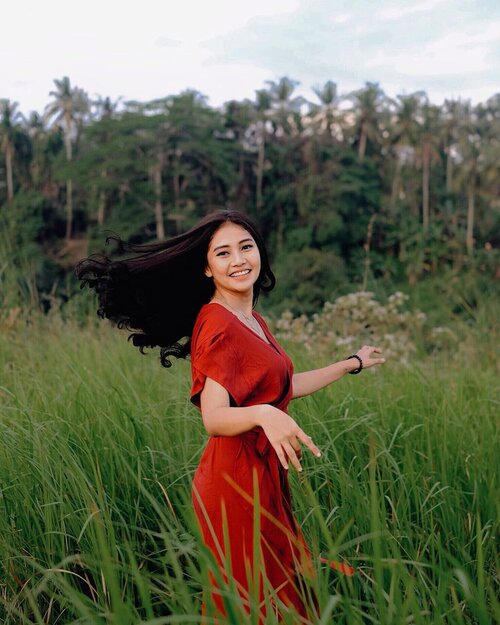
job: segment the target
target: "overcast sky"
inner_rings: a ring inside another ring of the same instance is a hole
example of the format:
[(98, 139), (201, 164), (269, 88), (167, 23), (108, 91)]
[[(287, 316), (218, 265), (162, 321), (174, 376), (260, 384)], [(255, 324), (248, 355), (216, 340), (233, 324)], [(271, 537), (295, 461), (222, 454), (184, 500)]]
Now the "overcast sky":
[(54, 79), (69, 76), (73, 84), (94, 95), (145, 101), (193, 88), (208, 96), (210, 104), (217, 106), (230, 99), (254, 98), (255, 90), (263, 87), (266, 80), (276, 80), (284, 74), (301, 82), (298, 92), (313, 100), (312, 87), (333, 79), (342, 95), (362, 87), (366, 81), (378, 82), (389, 96), (425, 89), (433, 102), (440, 104), (444, 98), (466, 98), (478, 103), (500, 91), (500, 0), (142, 0), (127, 4), (126, 0), (87, 0), (83, 3), (59, 0), (11, 0), (3, 5), (0, 44), (0, 97), (19, 102), (21, 111), (42, 110), (49, 101)]

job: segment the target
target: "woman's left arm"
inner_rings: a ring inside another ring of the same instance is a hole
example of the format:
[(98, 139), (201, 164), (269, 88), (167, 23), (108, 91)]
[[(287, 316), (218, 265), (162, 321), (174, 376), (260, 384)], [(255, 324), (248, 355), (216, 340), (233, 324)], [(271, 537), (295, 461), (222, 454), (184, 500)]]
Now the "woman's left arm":
[[(351, 358), (328, 365), (322, 368), (294, 374), (292, 380), (293, 399), (311, 394), (319, 390), (343, 377), (345, 374), (358, 369), (360, 365), (357, 358)], [(381, 354), (381, 350), (377, 347), (364, 345), (356, 354), (362, 360), (362, 368), (365, 369), (375, 365), (383, 364), (386, 360), (382, 357), (372, 358), (370, 354), (375, 353)]]

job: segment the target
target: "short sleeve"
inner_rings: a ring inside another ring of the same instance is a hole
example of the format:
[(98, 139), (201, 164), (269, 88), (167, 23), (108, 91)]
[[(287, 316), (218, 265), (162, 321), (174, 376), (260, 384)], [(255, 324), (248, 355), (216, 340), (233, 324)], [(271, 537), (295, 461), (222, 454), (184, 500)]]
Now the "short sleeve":
[(243, 403), (245, 395), (243, 380), (241, 373), (241, 365), (239, 356), (226, 332), (219, 332), (214, 335), (206, 338), (201, 342), (197, 342), (191, 356), (192, 378), (191, 401), (200, 408), (200, 395), (207, 377), (211, 378), (225, 388), (230, 396), (231, 405), (238, 406)]

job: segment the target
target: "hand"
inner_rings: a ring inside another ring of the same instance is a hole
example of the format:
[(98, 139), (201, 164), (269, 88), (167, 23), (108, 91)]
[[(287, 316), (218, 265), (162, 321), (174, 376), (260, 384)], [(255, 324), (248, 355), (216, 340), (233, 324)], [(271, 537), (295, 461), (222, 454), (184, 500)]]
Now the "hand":
[(378, 365), (385, 363), (385, 358), (382, 357), (378, 358), (371, 358), (371, 353), (375, 353), (382, 354), (381, 350), (377, 347), (364, 345), (361, 349), (356, 352), (361, 359), (363, 364), (364, 369), (370, 368), (371, 366)]
[(312, 441), (311, 437), (306, 434), (288, 414), (270, 405), (262, 405), (262, 416), (259, 420), (259, 424), (263, 429), (270, 443), (274, 449), (283, 467), (288, 470), (288, 459), (298, 471), (303, 470), (299, 461), (301, 454), (301, 449), (300, 442), (308, 447), (317, 458), (321, 456), (320, 451)]

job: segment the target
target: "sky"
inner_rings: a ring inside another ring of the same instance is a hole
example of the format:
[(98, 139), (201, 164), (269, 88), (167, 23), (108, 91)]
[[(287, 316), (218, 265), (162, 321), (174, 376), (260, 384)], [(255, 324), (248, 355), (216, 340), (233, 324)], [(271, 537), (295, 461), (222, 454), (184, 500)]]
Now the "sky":
[(363, 87), (367, 81), (377, 82), (389, 97), (425, 90), (433, 103), (440, 104), (446, 98), (470, 99), (474, 103), (485, 101), (500, 90), (500, 0), (141, 0), (130, 4), (123, 0), (87, 0), (83, 2), (26, 0), (19, 2), (10, 1), (3, 7), (0, 43), (0, 97), (19, 102), (19, 109), (25, 114), (34, 109), (41, 113), (50, 100), (55, 80), (68, 75), (72, 85), (82, 88), (92, 97), (146, 101), (194, 89), (206, 95), (211, 106), (219, 106), (231, 99), (255, 98), (255, 91), (285, 75), (299, 82), (296, 93), (315, 101), (313, 88), (334, 80), (341, 96)]

